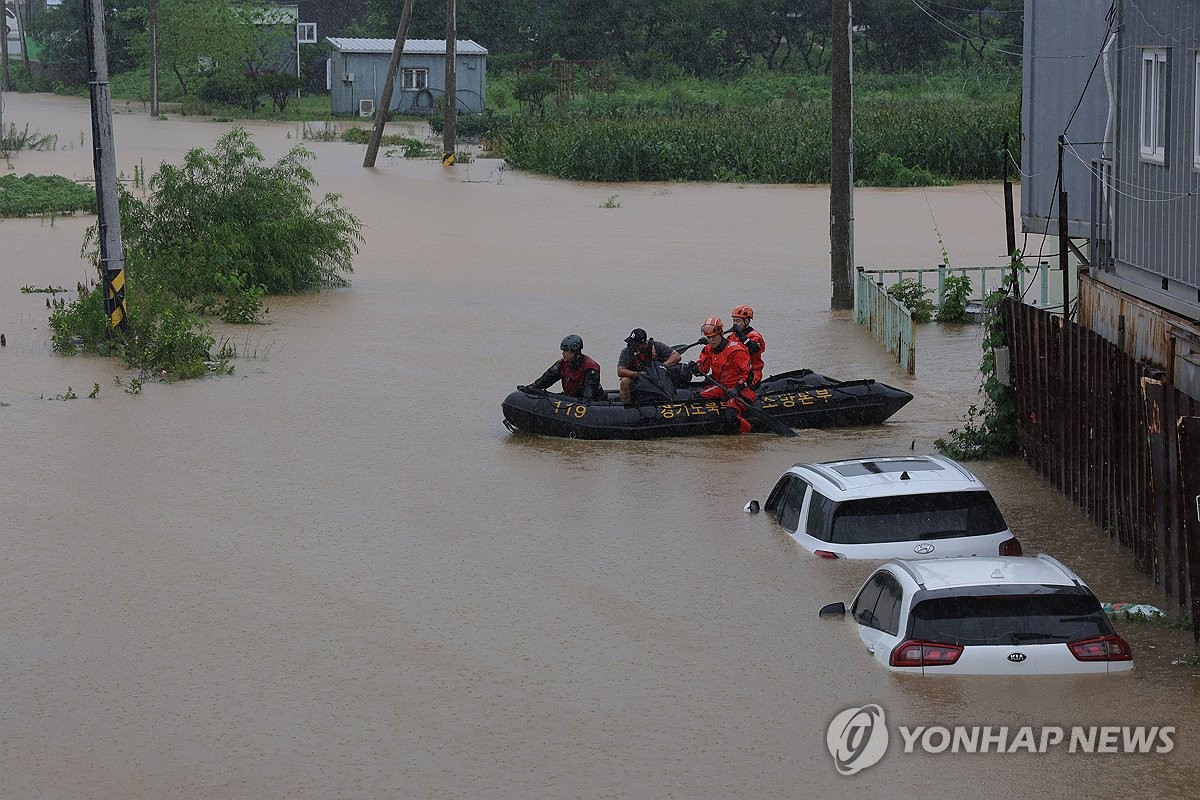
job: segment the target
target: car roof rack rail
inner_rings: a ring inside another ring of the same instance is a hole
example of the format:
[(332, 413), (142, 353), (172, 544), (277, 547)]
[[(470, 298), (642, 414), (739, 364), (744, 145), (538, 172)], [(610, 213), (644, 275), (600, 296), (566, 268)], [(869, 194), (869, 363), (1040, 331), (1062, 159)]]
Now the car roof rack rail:
[(1054, 566), (1060, 570), (1077, 586), (1081, 585), (1080, 579), (1073, 571), (1057, 559), (1045, 553), (1039, 553), (1036, 558)]

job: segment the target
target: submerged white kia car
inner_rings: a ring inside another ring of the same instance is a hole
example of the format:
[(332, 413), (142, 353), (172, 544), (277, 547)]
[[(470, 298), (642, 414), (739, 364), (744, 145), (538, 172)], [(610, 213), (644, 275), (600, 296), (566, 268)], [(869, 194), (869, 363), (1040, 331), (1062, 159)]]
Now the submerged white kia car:
[[(803, 547), (819, 557), (860, 559), (919, 558), (959, 555), (1021, 556), (1021, 547), (983, 483), (958, 463), (938, 455), (854, 459), (819, 463), (797, 463), (781, 476), (765, 502), (765, 511)], [(746, 509), (756, 510), (757, 503), (752, 501)]]
[[(920, 674), (1035, 675), (1126, 672), (1134, 667), (1129, 643), (1117, 635), (1094, 594), (1074, 572), (1055, 559), (1042, 553), (1036, 557), (963, 557), (887, 561), (871, 575), (848, 609), (869, 654), (891, 671)], [(845, 603), (832, 603), (821, 609), (821, 616), (845, 616)]]

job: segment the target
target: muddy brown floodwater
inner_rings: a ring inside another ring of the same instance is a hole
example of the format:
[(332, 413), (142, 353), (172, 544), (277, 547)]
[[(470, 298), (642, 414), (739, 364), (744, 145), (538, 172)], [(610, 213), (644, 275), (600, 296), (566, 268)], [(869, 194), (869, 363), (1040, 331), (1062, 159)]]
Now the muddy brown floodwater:
[[(91, 277), (78, 252), (87, 219), (0, 221), (0, 455), (3, 507), (0, 517), (0, 796), (15, 798), (563, 798), (761, 798), (827, 796), (1197, 797), (1200, 669), (1171, 663), (1192, 654), (1190, 633), (1145, 625), (1119, 624), (1138, 657), (1133, 675), (1099, 680), (908, 679), (887, 675), (869, 661), (850, 625), (816, 618), (820, 604), (852, 596), (872, 565), (816, 561), (765, 518), (740, 511), (794, 461), (928, 450), (978, 397), (979, 327), (923, 327), (915, 378), (906, 377), (848, 315), (830, 313), (826, 187), (663, 184), (599, 185), (555, 181), (480, 161), (447, 169), (432, 161), (382, 158), (376, 170), (361, 170), (362, 147), (313, 141), (316, 177), (368, 225), (350, 289), (270, 301), (269, 326), (217, 328), (243, 352), (233, 376), (121, 391), (119, 362), (51, 354), (43, 294), (20, 294), (20, 286), (69, 285)], [(917, 398), (883, 427), (646, 443), (560, 441), (507, 432), (499, 401), (552, 363), (563, 334), (580, 333), (611, 386), (621, 340), (635, 325), (668, 342), (693, 340), (704, 317), (749, 302), (768, 341), (767, 370), (806, 366), (842, 378), (874, 377), (910, 390)], [(825, 745), (826, 726), (840, 710), (878, 702), (893, 725), (1176, 725), (1170, 754), (906, 754), (897, 735), (883, 761), (851, 778), (838, 775)], [(1004, 242), (1000, 188), (969, 185), (925, 190), (860, 190), (856, 196), (857, 263), (926, 266), (941, 260), (935, 224), (955, 264), (1000, 263)], [(1090, 581), (1102, 599), (1164, 602), (1123, 553), (1019, 460), (975, 464), (1030, 553), (1055, 553)], [(13, 170), (88, 178), (91, 162), (86, 101), (8, 94), (5, 120), (59, 136), (60, 150), (18, 154)], [(213, 142), (229, 125), (124, 112), (115, 121), (120, 168), (127, 176)], [(249, 126), (269, 158), (298, 143), (296, 124)], [(72, 386), (79, 400), (52, 400)]]

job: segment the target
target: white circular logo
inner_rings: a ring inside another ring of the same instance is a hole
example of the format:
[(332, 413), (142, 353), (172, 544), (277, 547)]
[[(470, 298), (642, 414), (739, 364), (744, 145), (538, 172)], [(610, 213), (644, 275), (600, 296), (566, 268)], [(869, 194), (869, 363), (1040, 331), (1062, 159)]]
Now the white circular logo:
[(883, 709), (878, 705), (872, 704), (857, 708), (848, 709), (834, 716), (827, 730), (827, 746), (833, 758), (838, 772), (843, 775), (852, 775), (877, 763), (886, 752), (888, 745), (888, 736)]

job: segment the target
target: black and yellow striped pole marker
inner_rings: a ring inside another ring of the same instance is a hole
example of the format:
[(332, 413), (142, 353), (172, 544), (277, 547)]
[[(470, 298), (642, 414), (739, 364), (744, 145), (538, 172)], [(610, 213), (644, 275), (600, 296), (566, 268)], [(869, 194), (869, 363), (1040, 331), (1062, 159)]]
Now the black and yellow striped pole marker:
[(447, 167), (454, 165), (456, 160), (455, 153), (450, 152), (444, 154), (442, 160), (442, 165)]

